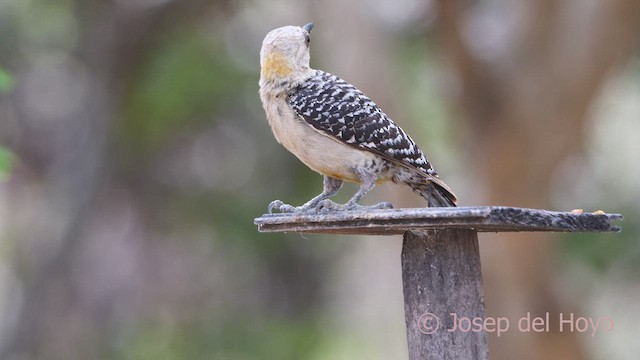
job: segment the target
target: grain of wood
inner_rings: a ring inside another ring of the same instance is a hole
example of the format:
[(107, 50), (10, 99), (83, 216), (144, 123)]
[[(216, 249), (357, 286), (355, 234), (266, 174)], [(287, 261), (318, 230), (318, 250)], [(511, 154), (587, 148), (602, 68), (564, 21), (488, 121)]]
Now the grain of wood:
[(613, 225), (611, 221), (623, 219), (621, 214), (613, 214), (562, 212), (524, 208), (493, 206), (479, 206), (473, 207), (439, 208), (414, 208), (359, 211), (346, 211), (323, 214), (266, 214), (254, 220), (260, 232), (289, 232), (382, 235), (402, 234), (407, 231), (416, 230), (453, 228), (474, 229), (479, 232), (547, 231), (564, 232), (619, 232), (621, 227)]
[(420, 233), (407, 232), (404, 237), (401, 257), (406, 327), (409, 353), (409, 360), (435, 359), (488, 359), (487, 334), (482, 331), (466, 331), (453, 324), (453, 320), (459, 318), (485, 318), (481, 270), (477, 235), (477, 231), (466, 229), (447, 229), (443, 230), (430, 230)]

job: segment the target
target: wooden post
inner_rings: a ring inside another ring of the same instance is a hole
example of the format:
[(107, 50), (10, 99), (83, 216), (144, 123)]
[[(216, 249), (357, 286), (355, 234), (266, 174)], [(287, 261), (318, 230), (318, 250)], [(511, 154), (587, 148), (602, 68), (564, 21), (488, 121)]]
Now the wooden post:
[(365, 212), (351, 211), (322, 214), (268, 214), (254, 220), (260, 232), (290, 232), (381, 235), (404, 234), (401, 258), (409, 359), (489, 359), (486, 333), (474, 330), (471, 322), (473, 318), (485, 319), (484, 302), (477, 232), (530, 231), (587, 232), (618, 232), (621, 228), (611, 224), (611, 220), (622, 220), (622, 214), (563, 212), (507, 207), (461, 207), (457, 208), (428, 208), (380, 210)]
[(488, 359), (487, 337), (485, 332), (472, 329), (470, 319), (477, 318), (485, 319), (485, 313), (477, 232), (470, 229), (444, 229), (421, 232), (405, 232), (402, 251), (402, 273), (405, 307), (405, 317), (410, 359)]

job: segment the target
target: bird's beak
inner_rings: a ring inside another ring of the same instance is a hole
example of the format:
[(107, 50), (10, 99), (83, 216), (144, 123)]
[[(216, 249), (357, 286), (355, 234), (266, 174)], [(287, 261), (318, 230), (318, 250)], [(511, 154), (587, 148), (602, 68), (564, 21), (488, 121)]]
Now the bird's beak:
[(314, 24), (315, 23), (311, 22), (307, 24), (302, 27), (302, 28), (310, 34), (312, 29), (313, 29), (314, 25)]

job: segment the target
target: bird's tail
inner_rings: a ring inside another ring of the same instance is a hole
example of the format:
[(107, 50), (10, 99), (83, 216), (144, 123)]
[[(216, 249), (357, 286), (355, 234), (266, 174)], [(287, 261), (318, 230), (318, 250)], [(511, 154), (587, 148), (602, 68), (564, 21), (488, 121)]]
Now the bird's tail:
[(412, 183), (408, 184), (412, 189), (415, 192), (427, 200), (429, 207), (456, 207), (457, 199), (456, 195), (451, 190), (443, 181), (438, 178), (432, 178), (422, 182)]

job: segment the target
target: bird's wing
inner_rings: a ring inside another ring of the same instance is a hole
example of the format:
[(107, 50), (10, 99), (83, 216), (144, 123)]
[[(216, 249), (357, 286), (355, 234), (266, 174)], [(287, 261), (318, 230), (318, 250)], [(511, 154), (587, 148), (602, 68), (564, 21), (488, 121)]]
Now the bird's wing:
[(288, 102), (299, 116), (314, 128), (349, 145), (375, 153), (388, 160), (424, 174), (447, 189), (449, 188), (437, 177), (437, 173), (413, 140), (370, 99), (354, 86), (336, 76), (318, 70), (315, 75), (288, 94)]

